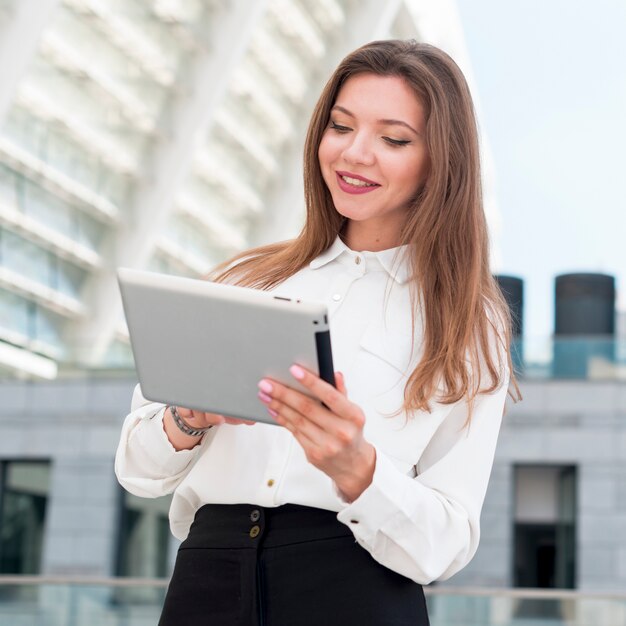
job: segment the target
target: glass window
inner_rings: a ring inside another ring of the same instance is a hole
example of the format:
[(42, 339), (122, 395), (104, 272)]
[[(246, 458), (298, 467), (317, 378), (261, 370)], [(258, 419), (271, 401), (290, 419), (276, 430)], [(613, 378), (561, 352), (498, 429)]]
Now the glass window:
[(23, 276), (27, 277), (44, 285), (51, 285), (51, 277), (50, 256), (48, 252), (10, 231), (0, 229), (1, 261), (3, 266)]
[(0, 574), (40, 574), (45, 517), (49, 491), (50, 464), (46, 461), (1, 461), (0, 466)]
[(133, 371), (135, 369), (133, 353), (130, 344), (119, 340), (113, 340), (110, 344), (103, 359), (98, 365), (103, 368), (127, 369)]
[[(70, 178), (102, 195), (117, 204), (122, 204), (127, 197), (129, 179), (107, 168), (96, 154), (89, 152), (79, 144), (60, 126), (53, 122), (44, 122), (20, 107), (14, 106), (7, 115), (3, 132), (19, 146)], [(129, 140), (125, 146), (127, 150), (139, 151), (141, 147), (134, 141)], [(58, 87), (53, 78), (48, 76), (50, 85), (44, 85), (48, 89), (57, 93)], [(123, 127), (124, 137), (129, 138), (133, 133), (130, 127)], [(66, 106), (73, 110), (74, 103), (69, 98)], [(90, 120), (86, 125), (95, 126), (94, 122)], [(40, 76), (39, 80), (45, 83), (44, 78)]]
[(168, 562), (170, 534), (168, 514), (171, 501), (171, 496), (159, 498), (140, 498), (123, 490), (119, 534), (117, 567), (116, 575), (138, 577), (166, 577), (169, 573)]
[(10, 208), (20, 211), (42, 224), (96, 251), (106, 229), (104, 226), (76, 207), (59, 198), (22, 174), (0, 163), (0, 203), (6, 203)]
[[(576, 570), (576, 466), (554, 466), (528, 465), (515, 467), (515, 504), (513, 585), (517, 587), (574, 589)], [(535, 600), (525, 600), (518, 605), (517, 617), (535, 617), (546, 613), (545, 602), (542, 609)], [(555, 601), (553, 606), (555, 617), (559, 617), (560, 604)]]
[(167, 236), (178, 246), (183, 250), (192, 254), (204, 260), (211, 266), (216, 263), (208, 238), (203, 229), (198, 227), (193, 221), (179, 214), (173, 214), (170, 218), (168, 222)]
[(18, 199), (17, 179), (16, 174), (12, 169), (1, 163), (0, 164), (0, 202), (4, 203), (10, 207), (14, 208), (18, 208), (19, 204)]
[(0, 258), (2, 265), (25, 277), (52, 288), (68, 296), (79, 299), (81, 288), (86, 276), (86, 271), (58, 257), (52, 253), (10, 231), (2, 230), (0, 237), (1, 254)]
[[(121, 489), (121, 499), (120, 520), (117, 550), (116, 576), (163, 578), (170, 575), (170, 559), (175, 540), (170, 532), (168, 514), (172, 496), (157, 498), (140, 498)], [(120, 603), (149, 604), (162, 601), (162, 590), (154, 588), (129, 587), (116, 589), (115, 599)]]
[(18, 333), (26, 338), (32, 336), (32, 303), (18, 295), (12, 292), (0, 288), (0, 327), (9, 331)]
[(29, 337), (50, 345), (57, 349), (59, 358), (64, 352), (65, 345), (62, 339), (62, 330), (66, 319), (59, 315), (51, 311), (33, 303), (32, 308), (32, 329)]
[(80, 300), (80, 293), (82, 285), (86, 276), (86, 272), (82, 269), (62, 259), (58, 258), (56, 264), (57, 277), (56, 278), (56, 288), (62, 293)]

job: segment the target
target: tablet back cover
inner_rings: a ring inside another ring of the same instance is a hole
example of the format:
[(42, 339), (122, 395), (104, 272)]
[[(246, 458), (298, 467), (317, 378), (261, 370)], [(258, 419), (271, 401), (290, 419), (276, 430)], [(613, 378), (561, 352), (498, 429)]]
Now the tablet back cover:
[(143, 271), (120, 268), (118, 276), (137, 371), (143, 395), (149, 400), (275, 424), (257, 397), (259, 381), (266, 376), (307, 392), (287, 371), (296, 362), (334, 383), (327, 313), (325, 304), (287, 300), (262, 291)]

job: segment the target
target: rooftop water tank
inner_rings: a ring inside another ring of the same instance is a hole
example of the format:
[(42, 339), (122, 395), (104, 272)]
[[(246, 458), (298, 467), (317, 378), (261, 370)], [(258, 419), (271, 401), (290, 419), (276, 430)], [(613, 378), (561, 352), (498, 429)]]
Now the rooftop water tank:
[(555, 284), (555, 335), (615, 335), (615, 280), (613, 276), (594, 273), (576, 273), (557, 276)]
[(555, 283), (555, 325), (553, 375), (560, 378), (612, 378), (615, 360), (615, 280), (613, 276), (594, 273), (574, 273), (557, 276)]

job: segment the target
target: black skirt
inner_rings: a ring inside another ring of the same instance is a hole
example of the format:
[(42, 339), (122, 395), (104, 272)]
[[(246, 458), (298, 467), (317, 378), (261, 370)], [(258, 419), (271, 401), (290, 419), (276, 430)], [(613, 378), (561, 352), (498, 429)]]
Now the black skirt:
[(295, 505), (267, 508), (251, 505), (205, 505), (197, 512), (188, 537), (180, 546), (158, 626), (425, 626), (429, 624), (422, 586), (380, 565), (356, 542), (350, 530), (337, 520), (335, 512)]

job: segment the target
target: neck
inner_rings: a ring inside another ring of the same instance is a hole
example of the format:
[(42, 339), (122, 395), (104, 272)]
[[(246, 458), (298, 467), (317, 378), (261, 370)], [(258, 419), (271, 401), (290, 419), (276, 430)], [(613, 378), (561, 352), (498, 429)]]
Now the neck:
[(373, 228), (361, 223), (349, 220), (345, 225), (341, 235), (342, 240), (351, 250), (358, 251), (365, 251), (378, 252), (397, 247), (401, 245), (400, 234), (397, 229), (389, 228)]

